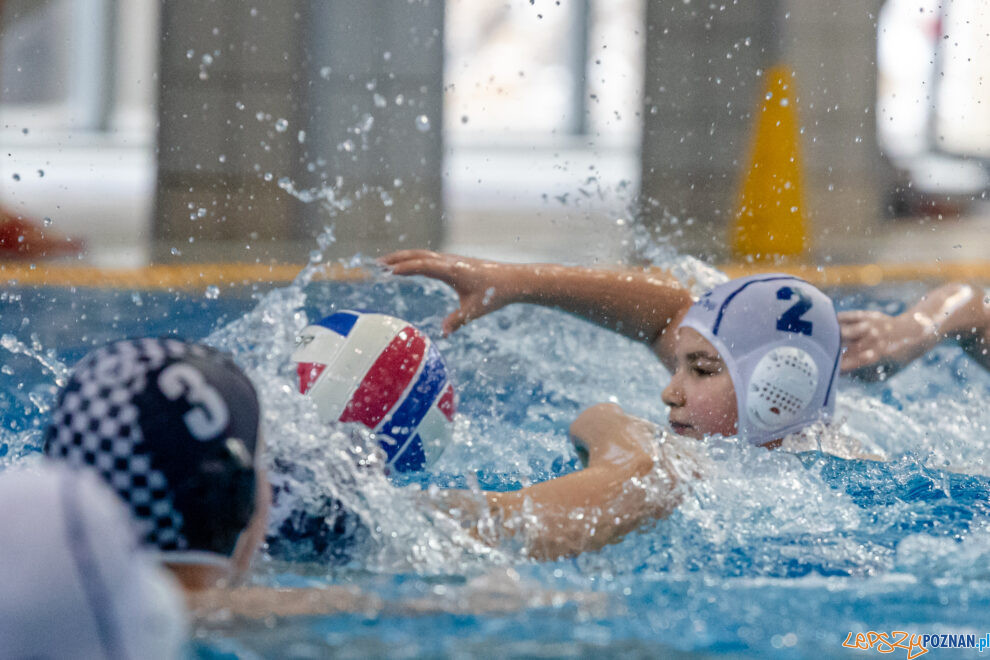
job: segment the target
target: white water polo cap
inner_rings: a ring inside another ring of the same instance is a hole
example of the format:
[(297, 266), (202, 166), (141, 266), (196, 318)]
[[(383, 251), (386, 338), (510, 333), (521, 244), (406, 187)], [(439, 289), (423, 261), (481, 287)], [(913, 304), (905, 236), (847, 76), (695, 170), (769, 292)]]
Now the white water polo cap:
[(697, 331), (717, 349), (726, 365), (735, 389), (738, 409), (738, 435), (749, 442), (760, 445), (800, 430), (814, 422), (831, 418), (835, 404), (835, 390), (841, 347), (838, 323), (832, 299), (810, 284), (792, 276), (781, 274), (763, 274), (733, 280), (715, 287), (700, 298), (689, 310), (680, 325)]
[(297, 369), (299, 391), (314, 400), (321, 417), (326, 421), (357, 422), (376, 432), (380, 445), (385, 452), (389, 469), (399, 472), (423, 470), (436, 460), (450, 441), (455, 409), (455, 396), (442, 355), (427, 336), (402, 319), (382, 314), (340, 310), (303, 329), (292, 357)]
[(93, 473), (44, 463), (39, 471), (13, 470), (0, 473), (0, 601), (0, 658), (179, 658), (187, 634), (183, 602), (174, 581), (145, 553), (139, 551), (127, 509)]

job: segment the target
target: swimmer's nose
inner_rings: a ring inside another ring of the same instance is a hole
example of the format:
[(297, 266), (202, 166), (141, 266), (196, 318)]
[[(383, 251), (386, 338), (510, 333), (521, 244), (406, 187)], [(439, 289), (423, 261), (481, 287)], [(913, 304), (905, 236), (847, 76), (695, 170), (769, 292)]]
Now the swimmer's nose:
[(682, 388), (680, 386), (680, 379), (676, 371), (672, 376), (669, 385), (662, 391), (662, 401), (671, 408), (679, 407), (684, 405), (684, 397)]

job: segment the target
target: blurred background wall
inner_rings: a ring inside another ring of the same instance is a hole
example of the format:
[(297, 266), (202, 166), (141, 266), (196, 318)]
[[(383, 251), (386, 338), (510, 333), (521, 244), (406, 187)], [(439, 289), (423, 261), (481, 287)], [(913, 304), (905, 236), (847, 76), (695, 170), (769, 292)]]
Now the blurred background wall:
[(628, 256), (635, 242), (630, 227), (638, 221), (683, 250), (717, 261), (731, 258), (727, 237), (750, 158), (769, 68), (780, 64), (793, 76), (803, 204), (812, 262), (923, 258), (990, 258), (985, 239), (990, 107), (985, 86), (990, 10), (979, 0), (827, 0), (774, 0), (720, 4), (659, 0), (512, 0), (508, 2), (343, 0), (6, 0), (2, 15), (0, 123), (5, 158), (0, 169), (0, 207), (58, 232), (87, 239), (83, 260), (105, 266), (184, 261), (304, 261), (332, 226), (331, 258), (425, 245), (509, 259), (618, 260)]

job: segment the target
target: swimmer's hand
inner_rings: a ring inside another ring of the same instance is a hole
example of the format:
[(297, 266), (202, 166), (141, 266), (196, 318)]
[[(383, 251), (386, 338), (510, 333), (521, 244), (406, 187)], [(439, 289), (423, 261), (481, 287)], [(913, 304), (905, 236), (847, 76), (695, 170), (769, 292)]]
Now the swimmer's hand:
[(391, 269), (394, 274), (405, 276), (420, 275), (440, 280), (453, 288), (459, 297), (460, 307), (445, 319), (442, 327), (444, 335), (448, 335), (467, 323), (514, 301), (518, 292), (520, 276), (519, 266), (423, 250), (403, 250), (386, 255), (379, 260), (381, 264)]
[(890, 316), (876, 311), (857, 311), (843, 312), (838, 315), (845, 352), (841, 365), (843, 372), (869, 369), (868, 377), (884, 377), (922, 355), (944, 339), (957, 339), (963, 349), (986, 368), (990, 369), (990, 302), (977, 284), (951, 283), (929, 292), (910, 308), (898, 316)]
[(859, 377), (870, 380), (882, 379), (892, 374), (927, 350), (928, 346), (924, 342), (925, 329), (922, 325), (906, 320), (903, 316), (891, 316), (881, 312), (857, 310), (838, 313), (843, 351), (839, 369), (844, 373), (852, 373)]
[(634, 473), (652, 470), (653, 462), (651, 446), (655, 433), (655, 426), (648, 421), (626, 414), (619, 405), (602, 403), (593, 406), (583, 411), (569, 428), (571, 438), (583, 463), (588, 467), (606, 464), (616, 467), (633, 468)]

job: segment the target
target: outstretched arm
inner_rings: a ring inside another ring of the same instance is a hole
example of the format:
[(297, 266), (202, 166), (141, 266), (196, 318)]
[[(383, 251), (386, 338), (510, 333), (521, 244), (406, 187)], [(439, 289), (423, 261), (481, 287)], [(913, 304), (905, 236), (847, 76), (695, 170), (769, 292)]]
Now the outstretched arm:
[(441, 280), (455, 289), (460, 299), (460, 308), (445, 319), (444, 333), (452, 332), (471, 320), (512, 303), (534, 303), (563, 310), (655, 347), (664, 359), (665, 352), (662, 340), (665, 331), (692, 303), (690, 294), (670, 276), (642, 270), (615, 271), (547, 264), (506, 264), (420, 250), (394, 252), (380, 261), (398, 275), (421, 275)]
[(891, 316), (876, 311), (852, 311), (838, 313), (844, 350), (840, 368), (844, 372), (858, 371), (868, 378), (895, 372), (946, 339), (957, 339), (970, 355), (986, 368), (990, 369), (990, 308), (982, 289), (977, 286), (956, 283), (941, 287), (929, 293), (913, 306), (898, 316)]
[(526, 552), (535, 559), (556, 559), (598, 549), (622, 539), (625, 535), (650, 521), (668, 516), (680, 502), (679, 475), (687, 463), (676, 465), (687, 457), (682, 448), (656, 444), (654, 426), (647, 421), (627, 415), (615, 404), (599, 404), (583, 412), (570, 428), (576, 445), (588, 453), (588, 466), (583, 470), (510, 492), (486, 494), (492, 518), (501, 522), (504, 533), (524, 538)]

